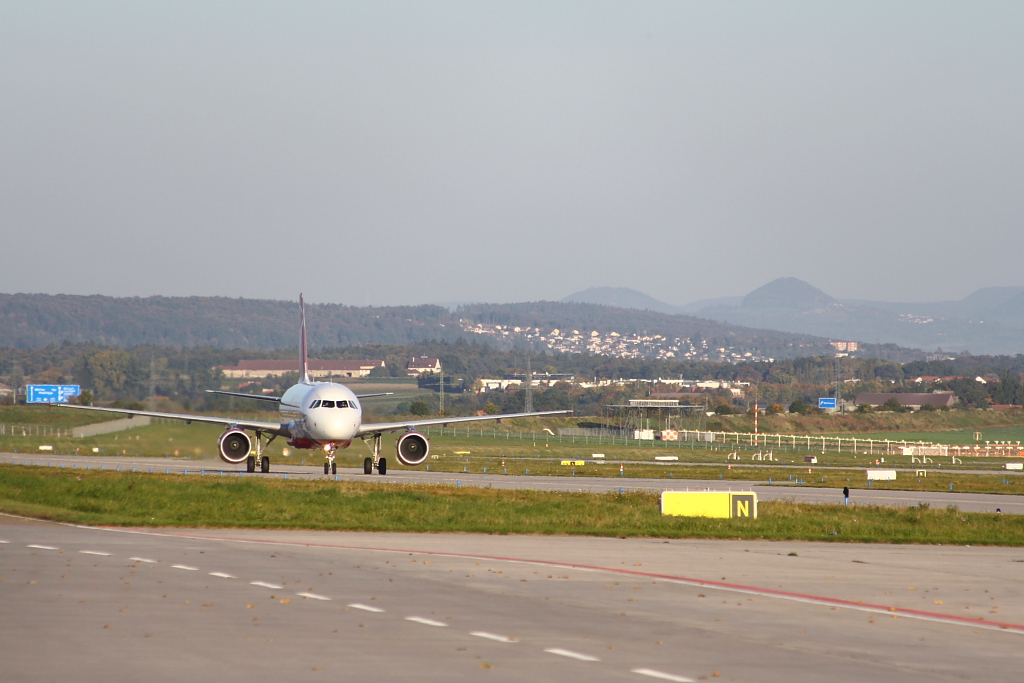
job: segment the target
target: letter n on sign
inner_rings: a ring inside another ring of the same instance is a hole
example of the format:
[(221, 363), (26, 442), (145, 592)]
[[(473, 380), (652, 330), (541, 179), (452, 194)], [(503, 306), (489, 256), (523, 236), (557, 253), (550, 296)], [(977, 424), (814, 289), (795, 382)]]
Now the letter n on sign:
[(734, 518), (757, 518), (757, 503), (755, 494), (732, 494), (731, 499), (731, 516)]

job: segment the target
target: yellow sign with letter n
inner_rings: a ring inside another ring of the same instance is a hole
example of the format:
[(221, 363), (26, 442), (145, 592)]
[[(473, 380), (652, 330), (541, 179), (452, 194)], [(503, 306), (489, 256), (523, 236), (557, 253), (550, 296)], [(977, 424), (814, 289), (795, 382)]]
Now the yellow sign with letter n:
[(661, 501), (662, 515), (722, 518), (747, 518), (752, 519), (757, 517), (757, 495), (752, 492), (697, 492), (663, 491)]

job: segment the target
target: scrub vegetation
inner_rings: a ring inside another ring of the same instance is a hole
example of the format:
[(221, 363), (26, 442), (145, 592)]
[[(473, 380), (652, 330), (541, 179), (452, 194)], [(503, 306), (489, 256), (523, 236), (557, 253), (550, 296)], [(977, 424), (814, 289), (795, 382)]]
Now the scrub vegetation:
[(327, 530), (572, 535), (635, 537), (753, 539), (1024, 546), (1024, 516), (962, 512), (952, 507), (944, 509), (799, 504), (784, 502), (761, 502), (758, 520), (666, 517), (660, 514), (659, 496), (641, 492), (600, 494), (546, 492), (432, 485), (412, 486), (367, 482), (304, 481), (242, 477), (150, 475), (89, 470), (47, 469), (0, 465), (0, 511), (45, 519), (96, 525), (151, 527), (229, 527), (318, 529)]

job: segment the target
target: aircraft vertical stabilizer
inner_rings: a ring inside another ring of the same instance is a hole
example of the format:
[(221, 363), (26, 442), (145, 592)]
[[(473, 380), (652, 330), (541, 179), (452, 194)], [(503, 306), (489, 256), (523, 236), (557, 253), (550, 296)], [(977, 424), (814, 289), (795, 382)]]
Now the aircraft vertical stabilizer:
[(299, 370), (300, 378), (300, 383), (305, 384), (310, 383), (308, 368), (308, 355), (306, 325), (304, 307), (304, 297), (300, 292), (300, 366)]

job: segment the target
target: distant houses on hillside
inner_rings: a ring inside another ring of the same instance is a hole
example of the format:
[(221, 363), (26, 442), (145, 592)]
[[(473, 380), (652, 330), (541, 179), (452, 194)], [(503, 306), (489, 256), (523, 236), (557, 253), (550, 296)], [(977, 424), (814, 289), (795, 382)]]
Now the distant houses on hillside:
[(840, 352), (850, 353), (858, 351), (860, 346), (859, 342), (843, 340), (832, 340), (828, 343)]

